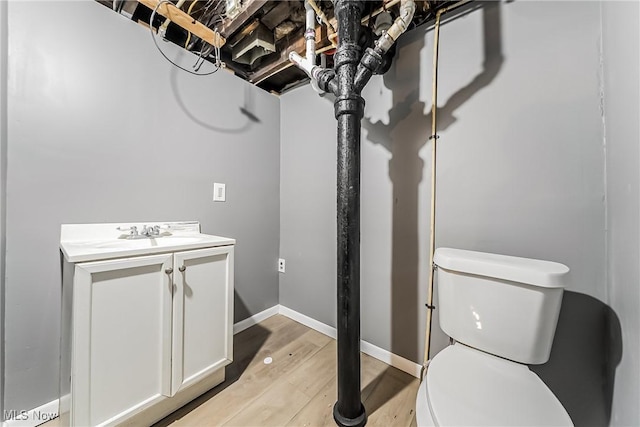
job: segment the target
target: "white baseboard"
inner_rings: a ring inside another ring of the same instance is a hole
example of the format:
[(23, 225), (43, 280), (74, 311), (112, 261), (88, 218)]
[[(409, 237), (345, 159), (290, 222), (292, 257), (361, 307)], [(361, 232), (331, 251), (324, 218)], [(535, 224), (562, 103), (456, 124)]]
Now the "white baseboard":
[[(416, 363), (363, 340), (361, 340), (360, 348), (362, 352), (415, 377), (420, 378), (422, 366)], [(279, 314), (283, 315), (304, 325), (335, 339), (337, 334), (336, 329), (330, 326), (284, 306), (279, 305)]]
[(419, 379), (421, 378), (422, 365), (420, 365), (412, 361), (388, 351), (380, 347), (374, 345), (366, 341), (362, 340), (361, 343), (361, 351), (383, 362)]
[[(279, 314), (283, 315), (308, 327), (335, 339), (337, 334), (335, 328), (321, 322), (282, 305), (276, 305), (239, 322), (234, 324), (232, 333), (236, 334), (274, 315)], [(31, 410), (16, 411), (10, 420), (2, 422), (2, 427), (36, 427), (58, 416), (58, 399)], [(422, 366), (363, 340), (360, 347), (362, 352), (415, 377), (419, 378)]]
[(30, 410), (14, 410), (12, 413), (5, 409), (5, 414), (1, 414), (9, 418), (1, 424), (4, 427), (34, 427), (49, 421), (57, 417), (58, 415), (59, 400), (58, 399)]
[(233, 329), (233, 333), (234, 335), (245, 330), (246, 329), (257, 324), (270, 317), (279, 313), (279, 305), (276, 305), (252, 316), (248, 318), (238, 322), (234, 324)]
[(287, 307), (280, 305), (279, 308), (279, 314), (283, 315), (291, 319), (308, 327), (324, 334), (336, 340), (337, 334), (336, 329), (332, 327), (314, 319), (305, 315), (295, 311)]

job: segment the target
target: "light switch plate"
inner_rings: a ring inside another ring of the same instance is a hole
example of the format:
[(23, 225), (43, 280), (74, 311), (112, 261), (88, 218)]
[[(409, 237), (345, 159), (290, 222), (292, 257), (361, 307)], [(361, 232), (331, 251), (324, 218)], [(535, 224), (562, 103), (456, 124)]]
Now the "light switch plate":
[(213, 194), (213, 201), (217, 201), (224, 202), (226, 201), (226, 185), (223, 183), (214, 183)]

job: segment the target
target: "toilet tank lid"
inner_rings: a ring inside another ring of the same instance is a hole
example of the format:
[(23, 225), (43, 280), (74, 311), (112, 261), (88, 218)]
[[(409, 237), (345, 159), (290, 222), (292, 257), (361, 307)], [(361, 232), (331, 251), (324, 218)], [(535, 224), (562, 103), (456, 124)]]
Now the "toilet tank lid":
[(569, 268), (562, 264), (554, 262), (465, 250), (449, 248), (438, 248), (434, 255), (434, 262), (437, 266), (448, 270), (506, 280), (547, 288), (564, 288), (566, 284)]

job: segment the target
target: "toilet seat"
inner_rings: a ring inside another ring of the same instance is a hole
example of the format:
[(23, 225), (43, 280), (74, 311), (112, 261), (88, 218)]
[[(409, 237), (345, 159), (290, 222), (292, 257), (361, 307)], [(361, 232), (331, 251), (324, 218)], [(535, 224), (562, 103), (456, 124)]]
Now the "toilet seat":
[(439, 426), (573, 426), (572, 421), (564, 408), (555, 396), (542, 380), (525, 365), (497, 357), (458, 343), (446, 348), (433, 358), (428, 367), (426, 377), (421, 385), (422, 397), (426, 394), (427, 405), (421, 405), (429, 411), (430, 421)]

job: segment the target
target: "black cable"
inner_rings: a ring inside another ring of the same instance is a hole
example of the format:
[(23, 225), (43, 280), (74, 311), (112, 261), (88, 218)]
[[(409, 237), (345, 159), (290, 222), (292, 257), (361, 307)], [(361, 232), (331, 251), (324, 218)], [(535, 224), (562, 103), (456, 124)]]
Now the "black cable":
[(170, 59), (162, 50), (158, 44), (154, 33), (153, 26), (153, 21), (156, 14), (160, 6), (165, 3), (174, 4), (167, 0), (163, 0), (157, 4), (151, 15), (149, 25), (150, 29), (151, 37), (156, 47), (163, 57), (173, 65), (178, 68), (184, 71), (197, 76), (205, 76), (213, 74), (219, 70), (218, 66), (214, 65), (215, 69), (213, 71), (206, 73), (198, 73), (185, 68), (177, 64)]

